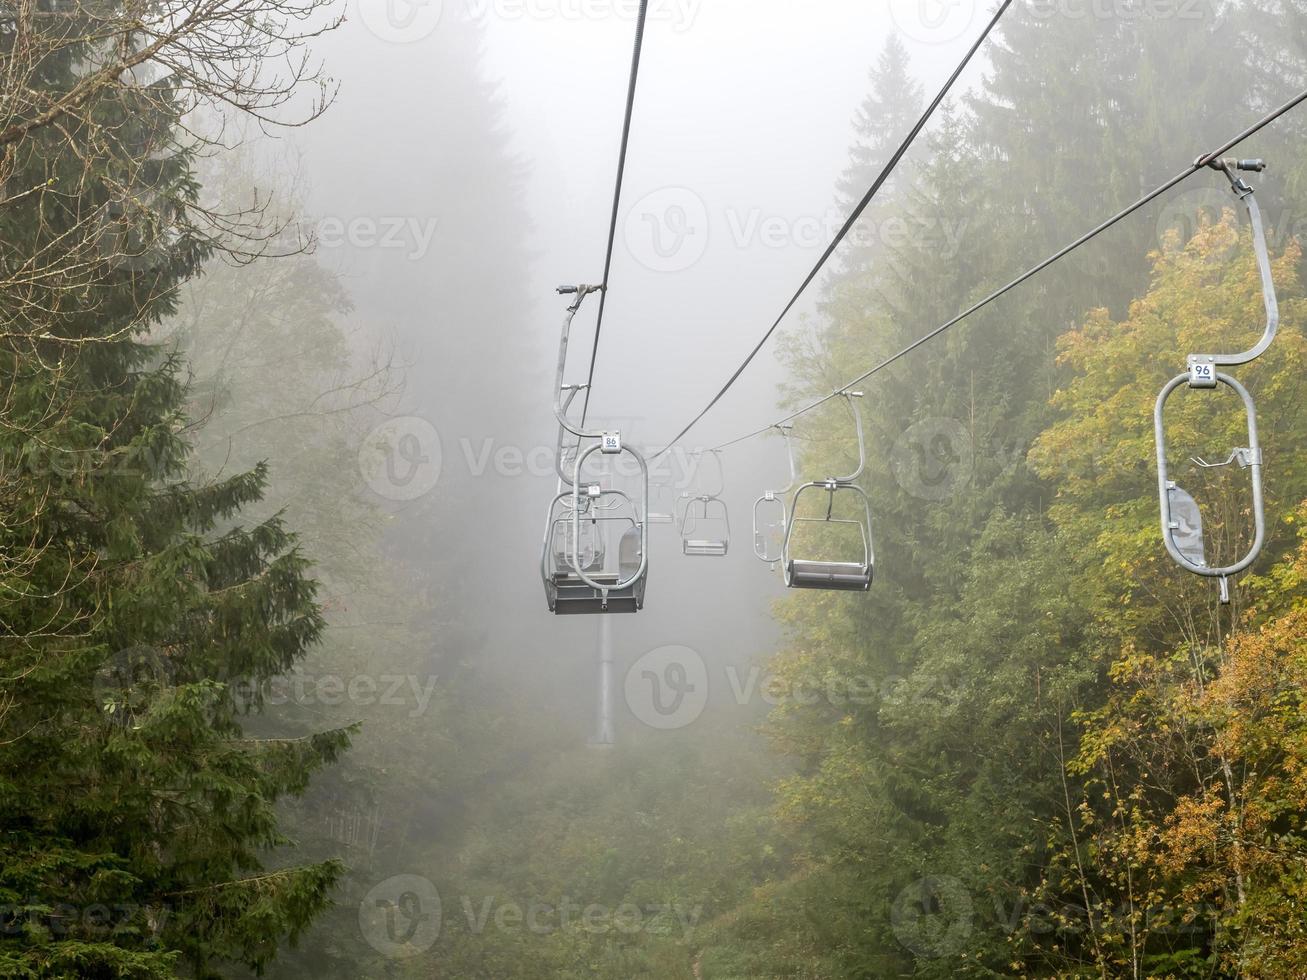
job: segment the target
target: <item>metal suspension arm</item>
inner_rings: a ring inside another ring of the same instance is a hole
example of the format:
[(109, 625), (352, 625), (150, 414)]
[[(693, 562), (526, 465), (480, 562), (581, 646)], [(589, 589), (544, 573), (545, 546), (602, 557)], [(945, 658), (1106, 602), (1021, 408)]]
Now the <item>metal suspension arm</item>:
[[(555, 413), (561, 428), (580, 438), (602, 438), (603, 432), (587, 432), (575, 426), (568, 418), (566, 412), (577, 391), (582, 390), (587, 386), (567, 386), (564, 380), (571, 325), (585, 298), (591, 293), (602, 291), (602, 286), (581, 285), (558, 287), (559, 295), (575, 295), (576, 299), (567, 309), (562, 328), (556, 376), (555, 397)], [(564, 392), (571, 392), (564, 403)]]
[(1279, 326), (1279, 308), (1271, 268), (1263, 220), (1253, 189), (1236, 171), (1260, 172), (1266, 168), (1262, 160), (1244, 160), (1222, 159), (1211, 161), (1208, 165), (1224, 173), (1230, 181), (1233, 192), (1244, 203), (1250, 219), (1255, 257), (1261, 281), (1266, 324), (1262, 337), (1249, 350), (1234, 354), (1196, 354), (1188, 356), (1192, 387), (1217, 387), (1216, 372), (1219, 368), (1246, 364), (1263, 354), (1274, 340)]
[(784, 424), (775, 426), (781, 434), (785, 443), (789, 468), (789, 481), (785, 487), (775, 492), (782, 495), (790, 492), (798, 482), (797, 467), (792, 444), (793, 424)]
[(844, 485), (852, 484), (861, 476), (865, 469), (866, 461), (865, 438), (859, 399), (863, 398), (863, 392), (854, 392), (846, 391), (841, 393), (846, 400), (852, 414), (856, 430), (858, 450), (858, 464), (853, 473), (843, 477), (831, 477), (828, 482)]

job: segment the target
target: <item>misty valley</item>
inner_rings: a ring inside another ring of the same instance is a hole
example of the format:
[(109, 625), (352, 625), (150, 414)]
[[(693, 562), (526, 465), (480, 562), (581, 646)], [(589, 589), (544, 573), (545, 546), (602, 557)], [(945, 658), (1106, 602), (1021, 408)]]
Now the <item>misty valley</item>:
[(1307, 0), (827, 0), (0, 0), (0, 977), (18, 980), (843, 980), (993, 978), (1300, 980), (1307, 975), (1307, 44)]

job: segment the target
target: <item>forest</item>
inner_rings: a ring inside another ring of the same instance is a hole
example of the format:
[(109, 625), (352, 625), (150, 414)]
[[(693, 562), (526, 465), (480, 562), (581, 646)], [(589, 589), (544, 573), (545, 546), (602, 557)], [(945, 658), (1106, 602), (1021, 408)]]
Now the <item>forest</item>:
[[(659, 307), (695, 269), (633, 245), (640, 191), (622, 193), (613, 271), (600, 281), (617, 124), (593, 122), (600, 157), (567, 182), (574, 137), (524, 117), (585, 87), (620, 111), (634, 14), (609, 3), (605, 84), (550, 88), (552, 54), (530, 63), (539, 101), (521, 110), (495, 72), (528, 56), (497, 39), (576, 29), (569, 17), (445, 6), (438, 24), (378, 20), (367, 0), (0, 0), (0, 978), (379, 980), (875, 980), (879, 978), (1301, 978), (1307, 975), (1307, 470), (1306, 365), (1307, 103), (1285, 111), (1230, 150), (1266, 169), (1229, 175), (1206, 166), (918, 350), (898, 353), (1307, 89), (1307, 4), (1300, 0), (1012, 2), (768, 348), (756, 398), (728, 405), (731, 421), (668, 444), (672, 509), (710, 483), (713, 444), (792, 411), (795, 469), (806, 480), (851, 471), (858, 452), (843, 398), (804, 407), (889, 358), (858, 390), (876, 572), (867, 592), (793, 589), (751, 553), (754, 498), (784, 482), (785, 442), (773, 432), (719, 455), (732, 536), (729, 558), (699, 558), (645, 508), (649, 593), (638, 616), (553, 617), (540, 587), (540, 523), (555, 485), (554, 359), (567, 297), (536, 286), (560, 276), (614, 287), (579, 304), (566, 379), (595, 378), (596, 416), (652, 449), (694, 415), (766, 327), (731, 312), (733, 290), (776, 309), (919, 122), (948, 71), (999, 4), (978, 4), (961, 46), (933, 52), (902, 19), (836, 47), (859, 78), (830, 180), (791, 166), (814, 138), (749, 115), (739, 125), (776, 147), (770, 183), (816, 185), (815, 246), (769, 250), (767, 271), (716, 281), (696, 320), (662, 322)], [(1220, 464), (1249, 438), (1237, 396), (1182, 390), (1167, 407), (1171, 475), (1199, 500), (1213, 565), (1254, 549), (1253, 472), (1265, 479), (1265, 531), (1256, 562), (1224, 584), (1177, 567), (1159, 534), (1154, 402), (1193, 352), (1250, 348), (1266, 324), (1255, 234), (1235, 177), (1256, 190), (1280, 318), (1273, 344), (1234, 373), (1256, 401), (1260, 466)], [(692, 4), (653, 6), (630, 149), (633, 162), (677, 119), (657, 75), (727, 54), (695, 40), (715, 15)], [(748, 262), (749, 197), (719, 221), (716, 198), (688, 179), (716, 121), (658, 148), (689, 163), (652, 183), (706, 201), (708, 261)], [(695, 346), (707, 364), (652, 413), (623, 400)], [(807, 100), (835, 100), (820, 78), (766, 70)], [(586, 221), (555, 227), (580, 194)], [(614, 661), (596, 689), (596, 648)], [(759, 98), (729, 84), (711, 98)], [(769, 106), (792, 125), (805, 111)]]

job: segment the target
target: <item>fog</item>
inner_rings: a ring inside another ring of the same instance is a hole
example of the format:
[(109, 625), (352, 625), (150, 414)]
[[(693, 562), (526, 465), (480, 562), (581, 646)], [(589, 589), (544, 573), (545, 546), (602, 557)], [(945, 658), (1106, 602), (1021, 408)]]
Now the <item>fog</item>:
[[(1304, 977), (1300, 827), (1307, 814), (1306, 470), (1301, 459), (1307, 215), (1307, 4), (1302, 0), (714, 0), (649, 0), (622, 180), (617, 173), (640, 0), (160, 0), (159, 4), (0, 3), (0, 825), (0, 976), (372, 980), (845, 980), (900, 977)], [(569, 328), (563, 397), (575, 439), (560, 447), (558, 354)], [(869, 185), (886, 180), (834, 253), (822, 258)]]
[[(556, 672), (569, 680), (533, 707), (571, 718), (591, 710), (592, 688), (582, 682), (596, 631), (591, 622), (549, 621), (536, 575), (541, 516), (554, 485), (552, 467), (541, 477), (540, 453), (554, 447), (553, 376), (563, 308), (554, 287), (601, 279), (634, 23), (634, 5), (445, 4), (434, 21), (426, 6), (390, 41), (368, 26), (386, 13), (365, 3), (318, 47), (342, 88), (329, 114), (290, 138), (301, 155), (308, 211), (326, 232), (319, 256), (344, 276), (360, 321), (396, 342), (408, 366), (402, 411), (430, 421), (440, 435), (443, 485), (470, 480), (468, 496), (452, 506), (433, 498), (402, 510), (435, 550), (472, 535), (460, 616), (485, 633), (485, 656)], [(626, 440), (656, 451), (707, 402), (783, 307), (846, 216), (834, 196), (869, 68), (896, 23), (889, 10), (842, 2), (799, 13), (791, 3), (655, 4), (647, 31), (610, 292), (591, 402), (594, 421), (620, 427)], [(767, 608), (784, 589), (751, 552), (751, 506), (769, 480), (779, 488), (787, 477), (784, 451), (775, 439), (732, 452), (725, 483), (736, 547), (724, 561), (686, 562), (674, 528), (654, 527), (650, 606), (646, 613), (614, 624), (620, 665), (664, 643), (686, 644), (716, 663), (752, 663), (770, 652), (777, 636)], [(756, 428), (777, 416), (784, 371), (773, 343), (679, 452), (655, 469), (687, 489), (688, 453)], [(971, 42), (971, 18), (912, 46), (915, 70), (937, 85)], [(641, 216), (683, 203), (700, 205), (686, 246), (663, 258)], [(566, 380), (584, 381), (598, 302), (593, 297), (576, 323)], [(801, 333), (814, 310), (815, 291), (786, 319), (785, 330)], [(514, 449), (535, 460), (519, 465)]]

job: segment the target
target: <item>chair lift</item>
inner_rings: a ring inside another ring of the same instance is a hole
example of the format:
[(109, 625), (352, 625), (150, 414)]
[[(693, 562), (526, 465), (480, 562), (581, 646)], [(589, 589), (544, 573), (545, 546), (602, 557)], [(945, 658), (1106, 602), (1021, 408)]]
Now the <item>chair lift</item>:
[[(575, 301), (568, 307), (562, 329), (556, 379), (555, 414), (559, 423), (558, 487), (547, 514), (541, 561), (541, 574), (550, 611), (559, 614), (634, 613), (643, 607), (648, 569), (648, 527), (644, 512), (649, 498), (649, 472), (641, 452), (623, 443), (619, 431), (587, 432), (570, 422), (567, 413), (575, 396), (584, 386), (567, 386), (563, 382), (571, 324), (587, 295), (602, 290), (600, 286), (559, 287), (559, 295), (576, 295)], [(637, 500), (619, 489), (607, 489), (583, 479), (585, 463), (595, 452), (608, 456), (631, 455), (640, 469), (641, 491)], [(616, 562), (611, 564), (606, 543), (609, 534), (617, 534)], [(567, 432), (578, 439), (575, 449), (565, 445)], [(575, 459), (569, 474), (564, 457), (574, 451)]]
[[(699, 557), (724, 557), (728, 554), (730, 539), (729, 516), (726, 504), (721, 498), (724, 487), (724, 473), (720, 451), (712, 450), (708, 453), (716, 459), (719, 479), (716, 491), (709, 493), (698, 493), (688, 492), (683, 495), (687, 500), (681, 519), (683, 555)], [(701, 459), (704, 453), (698, 452), (693, 455)]]
[[(786, 501), (786, 496), (798, 482), (791, 438), (793, 424), (776, 425), (784, 440), (789, 464), (790, 480), (782, 490), (767, 491), (754, 502), (753, 513), (754, 552), (757, 558), (775, 568), (782, 558), (780, 550), (787, 530), (789, 518)], [(769, 521), (762, 514), (769, 508), (773, 511), (774, 519)], [(774, 540), (778, 550), (773, 554), (770, 544)]]
[[(1219, 580), (1221, 604), (1230, 603), (1229, 577), (1250, 567), (1262, 550), (1265, 537), (1265, 516), (1262, 475), (1263, 456), (1258, 437), (1255, 406), (1251, 395), (1241, 383), (1218, 369), (1250, 363), (1268, 349), (1278, 330), (1279, 312), (1261, 213), (1254, 197), (1254, 189), (1234, 171), (1261, 172), (1266, 168), (1262, 160), (1209, 160), (1206, 165), (1223, 172), (1230, 181), (1233, 192), (1245, 205), (1251, 224), (1255, 256), (1261, 280), (1267, 325), (1260, 340), (1250, 349), (1240, 354), (1188, 355), (1188, 371), (1171, 380), (1158, 396), (1154, 414), (1162, 537), (1168, 553), (1182, 568), (1195, 574)], [(1215, 390), (1220, 384), (1230, 388), (1241, 398), (1247, 417), (1248, 446), (1235, 449), (1223, 463), (1211, 463), (1195, 458), (1192, 462), (1203, 468), (1223, 467), (1235, 463), (1250, 471), (1254, 521), (1254, 540), (1248, 553), (1240, 560), (1222, 567), (1208, 566), (1205, 553), (1202, 515), (1194, 498), (1169, 478), (1163, 409), (1169, 397), (1184, 384), (1193, 389)]]
[(670, 484), (662, 483), (655, 483), (651, 490), (650, 510), (648, 516), (649, 524), (670, 524), (675, 523), (676, 517), (675, 513), (676, 505), (675, 499), (672, 495), (673, 488)]
[[(871, 534), (871, 511), (868, 497), (856, 482), (865, 469), (865, 443), (861, 414), (856, 399), (862, 397), (862, 392), (843, 392), (852, 413), (857, 435), (859, 461), (856, 471), (845, 477), (831, 477), (819, 482), (809, 482), (798, 487), (791, 502), (790, 517), (781, 553), (786, 585), (791, 588), (855, 591), (868, 591), (873, 578), (874, 552)], [(859, 527), (862, 544), (862, 558), (856, 561), (818, 560), (794, 557), (793, 536), (796, 526), (805, 523), (849, 525)], [(799, 516), (799, 504), (804, 492), (823, 490), (828, 494), (825, 518), (805, 518)], [(861, 503), (862, 519), (835, 519), (832, 514), (837, 493), (856, 498)]]

